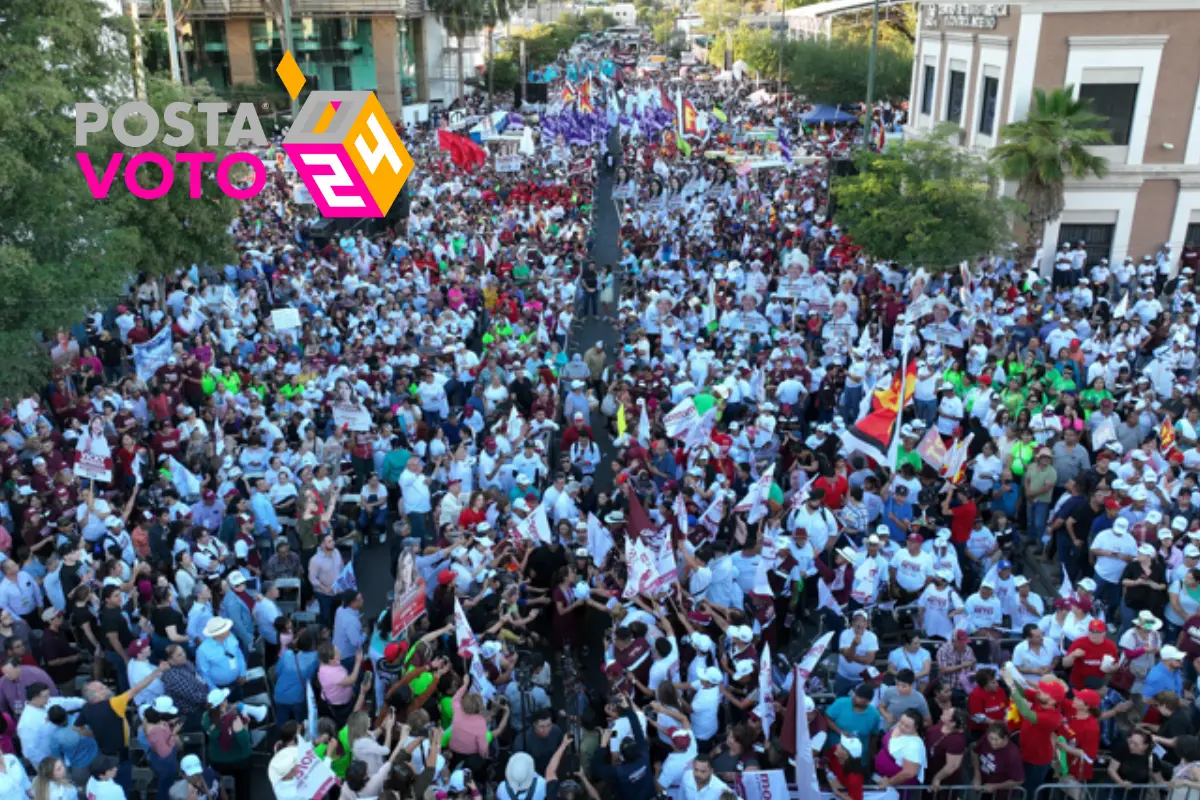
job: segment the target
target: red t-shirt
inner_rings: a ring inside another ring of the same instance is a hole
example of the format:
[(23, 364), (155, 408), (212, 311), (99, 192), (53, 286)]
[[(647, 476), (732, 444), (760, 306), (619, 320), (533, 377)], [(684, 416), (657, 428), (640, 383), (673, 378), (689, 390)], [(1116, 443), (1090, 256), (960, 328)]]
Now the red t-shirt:
[(1098, 753), (1100, 742), (1100, 730), (1099, 721), (1093, 717), (1071, 719), (1070, 726), (1075, 735), (1075, 747), (1081, 750), (1091, 761), (1070, 757), (1068, 761), (1068, 767), (1070, 775), (1080, 781), (1089, 781), (1093, 778), (1094, 762)]
[[(1036, 723), (1022, 717), (1019, 740), (1022, 759), (1025, 764), (1038, 766), (1051, 764), (1055, 753), (1054, 738), (1063, 720), (1063, 716), (1057, 709), (1035, 706)], [(1036, 698), (1030, 697), (1030, 703), (1036, 703)], [(1026, 696), (1035, 695), (1031, 690)]]
[(835, 475), (833, 479), (822, 477), (813, 482), (815, 487), (825, 489), (824, 504), (827, 508), (833, 511), (841, 509), (845, 502), (845, 498), (849, 489), (848, 481), (844, 477)]
[(864, 777), (862, 773), (849, 771), (836, 757), (831, 757), (828, 762), (830, 771), (844, 787), (851, 800), (863, 800), (864, 794)]
[(988, 722), (976, 722), (976, 715), (983, 714), (990, 721), (1004, 722), (1009, 706), (1009, 697), (1003, 688), (998, 685), (995, 689), (989, 692), (977, 686), (970, 694), (968, 700), (968, 712), (970, 719), (970, 728), (974, 731), (982, 731), (986, 729)]
[(951, 541), (956, 544), (965, 544), (970, 537), (974, 521), (977, 515), (977, 507), (975, 502), (971, 501), (950, 509), (951, 521), (950, 525), (951, 535)]
[(1086, 688), (1086, 680), (1093, 677), (1098, 678), (1105, 677), (1100, 668), (1101, 662), (1105, 655), (1111, 656), (1114, 660), (1118, 659), (1118, 649), (1116, 643), (1108, 639), (1104, 639), (1098, 644), (1093, 643), (1088, 636), (1084, 636), (1072, 643), (1067, 653), (1078, 651), (1081, 655), (1077, 656), (1073, 662), (1069, 677), (1071, 686), (1076, 689)]

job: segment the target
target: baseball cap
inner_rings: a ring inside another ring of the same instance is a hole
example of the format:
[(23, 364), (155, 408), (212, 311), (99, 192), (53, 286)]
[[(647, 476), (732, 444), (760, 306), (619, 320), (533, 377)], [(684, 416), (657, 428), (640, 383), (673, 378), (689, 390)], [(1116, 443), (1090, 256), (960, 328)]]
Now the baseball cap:
[(1088, 633), (1107, 633), (1107, 627), (1104, 621), (1096, 619), (1092, 619), (1088, 625)]

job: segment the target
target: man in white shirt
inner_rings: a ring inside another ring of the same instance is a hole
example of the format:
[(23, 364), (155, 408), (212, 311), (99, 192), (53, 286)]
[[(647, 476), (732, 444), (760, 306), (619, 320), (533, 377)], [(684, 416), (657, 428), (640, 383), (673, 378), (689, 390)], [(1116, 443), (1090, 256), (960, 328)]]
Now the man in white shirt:
[(854, 612), (850, 628), (843, 629), (838, 640), (838, 658), (836, 671), (835, 692), (840, 696), (846, 694), (863, 680), (863, 671), (873, 662), (879, 646), (877, 636), (868, 629), (868, 612), (862, 608)]
[(697, 755), (692, 764), (692, 769), (684, 773), (679, 795), (679, 800), (719, 800), (727, 792), (731, 791), (730, 787), (724, 783), (714, 774), (710, 760), (707, 755)]
[(900, 550), (893, 556), (890, 566), (890, 577), (893, 596), (900, 605), (907, 605), (917, 599), (932, 577), (934, 571), (933, 556), (922, 549), (923, 537), (916, 533), (909, 533), (906, 540), (906, 547)]
[(84, 704), (83, 698), (57, 697), (50, 697), (50, 687), (43, 683), (33, 683), (25, 689), (27, 701), (18, 719), (17, 732), (25, 757), (39, 765), (43, 759), (51, 755), (51, 740), (55, 727), (48, 719), (48, 713), (51, 706), (56, 705), (61, 706), (68, 712), (78, 711)]
[(410, 529), (410, 536), (420, 538), (423, 543), (430, 538), (426, 523), (427, 517), (432, 511), (428, 477), (423, 474), (420, 459), (414, 456), (409, 459), (406, 469), (400, 475), (398, 481)]
[(962, 424), (964, 413), (963, 402), (956, 396), (954, 385), (948, 382), (943, 382), (939, 390), (940, 398), (937, 409), (937, 421), (936, 426), (940, 434), (944, 436), (953, 436), (956, 428)]
[(1111, 618), (1121, 597), (1121, 577), (1126, 565), (1136, 558), (1138, 542), (1129, 532), (1129, 520), (1123, 517), (1118, 517), (1113, 522), (1111, 527), (1098, 533), (1091, 544), (1091, 553), (1095, 557), (1094, 574), (1097, 584), (1096, 597), (1106, 607), (1106, 618)]
[(662, 636), (655, 640), (653, 646), (655, 660), (650, 669), (648, 688), (654, 693), (663, 681), (679, 682), (679, 658), (676, 638), (672, 636)]
[(673, 751), (663, 761), (657, 780), (660, 789), (672, 794), (674, 790), (681, 786), (685, 773), (690, 772), (689, 768), (698, 754), (694, 737), (689, 729), (680, 728), (675, 730), (670, 736)]
[(708, 752), (718, 731), (718, 712), (722, 699), (719, 687), (723, 677), (720, 667), (710, 666), (701, 671), (699, 679), (692, 685), (696, 692), (691, 702), (692, 712), (690, 716), (691, 728), (698, 741), (698, 749)]

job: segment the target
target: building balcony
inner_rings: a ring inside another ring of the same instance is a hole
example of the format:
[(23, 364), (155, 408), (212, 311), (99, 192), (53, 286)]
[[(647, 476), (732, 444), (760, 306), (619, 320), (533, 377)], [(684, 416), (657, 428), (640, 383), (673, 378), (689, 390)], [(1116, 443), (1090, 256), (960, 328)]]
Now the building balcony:
[[(294, 18), (309, 16), (352, 15), (356, 16), (389, 15), (410, 18), (419, 18), (427, 12), (426, 0), (291, 0), (291, 10)], [(262, 0), (193, 0), (189, 12), (190, 17), (198, 19), (226, 18), (232, 16), (261, 18), (267, 13)], [(154, 7), (153, 0), (139, 0), (142, 16), (150, 16)]]

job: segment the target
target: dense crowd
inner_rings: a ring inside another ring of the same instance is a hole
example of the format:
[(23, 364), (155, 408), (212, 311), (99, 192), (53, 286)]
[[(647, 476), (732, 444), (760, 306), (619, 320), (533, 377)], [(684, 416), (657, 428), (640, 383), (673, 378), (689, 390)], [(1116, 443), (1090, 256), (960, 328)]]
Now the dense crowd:
[[(56, 338), (52, 382), (3, 409), (0, 595), (0, 798), (115, 800), (142, 791), (166, 799), (250, 797), (266, 774), (276, 798), (598, 798), (714, 800), (753, 795), (754, 774), (849, 800), (965, 788), (1032, 800), (1043, 784), (1200, 787), (1195, 686), (1200, 632), (1200, 510), (1191, 501), (1200, 462), (1200, 408), (1195, 401), (1195, 251), (1160, 251), (1113, 267), (1066, 243), (1048, 282), (1004, 254), (950, 275), (876, 261), (829, 217), (826, 160), (901, 124), (904, 107), (879, 106), (864, 126), (805, 121), (806, 107), (729, 80), (674, 79), (658, 67), (615, 69), (607, 46), (579, 46), (562, 55), (543, 118), (508, 114), (509, 138), (482, 144), (523, 161), (517, 172), (452, 163), (436, 123), (402, 131), (417, 164), (408, 223), (395, 233), (322, 235), (312, 207), (297, 204), (286, 163), (231, 225), (240, 260), (132, 282), (125, 300)], [(378, 558), (389, 563), (394, 591), (357, 585)], [(476, 97), (456, 107), (459, 133), (489, 117)], [(598, 240), (596, 219), (615, 211), (620, 219), (619, 242)]]

